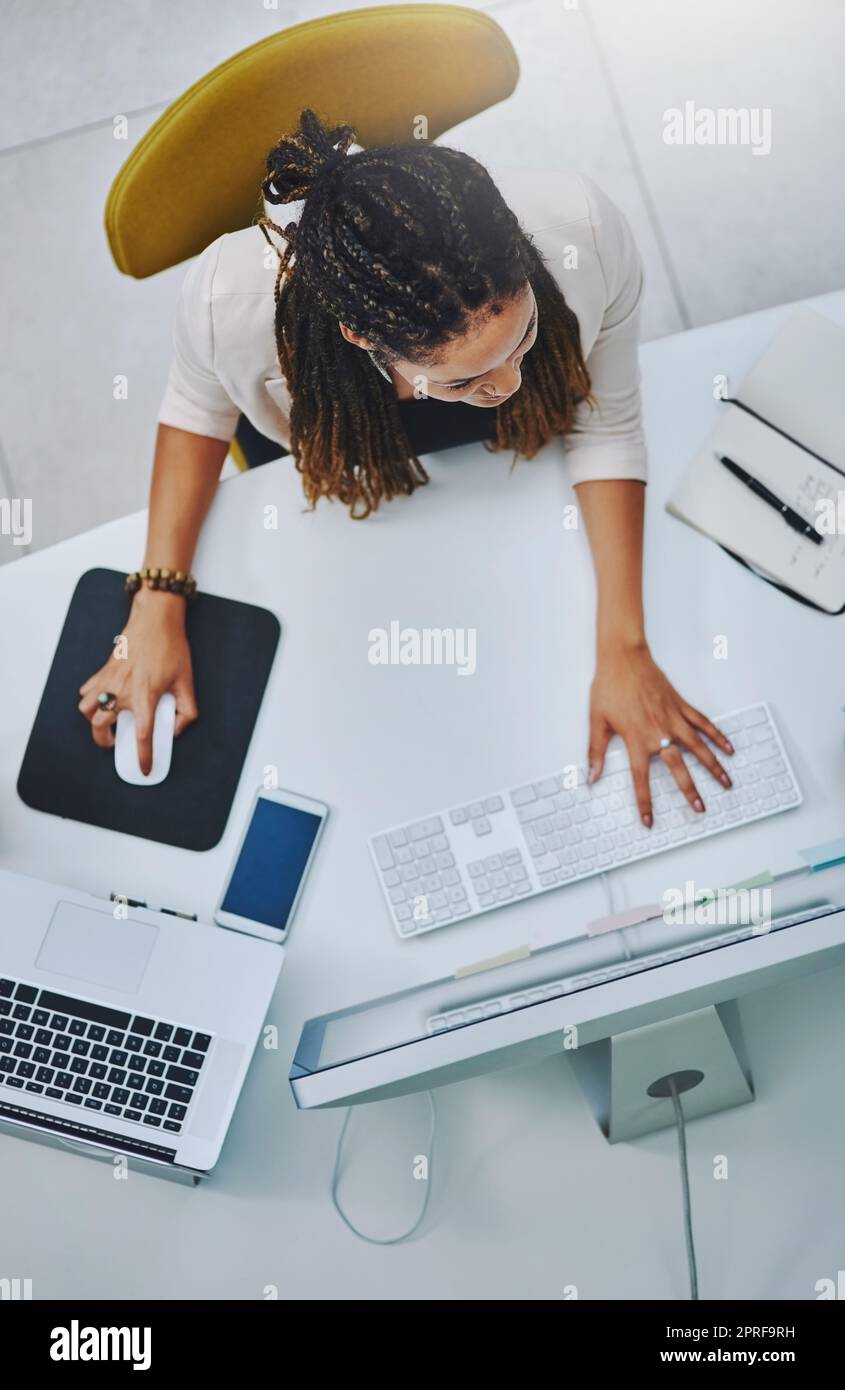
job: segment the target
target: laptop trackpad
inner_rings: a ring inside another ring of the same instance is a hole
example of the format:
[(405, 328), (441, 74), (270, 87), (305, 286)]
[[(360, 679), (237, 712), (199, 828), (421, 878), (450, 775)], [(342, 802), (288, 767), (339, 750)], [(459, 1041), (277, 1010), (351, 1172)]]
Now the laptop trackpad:
[(39, 969), (132, 994), (138, 989), (158, 934), (157, 926), (136, 921), (115, 919), (112, 913), (61, 901), (57, 906), (35, 963)]

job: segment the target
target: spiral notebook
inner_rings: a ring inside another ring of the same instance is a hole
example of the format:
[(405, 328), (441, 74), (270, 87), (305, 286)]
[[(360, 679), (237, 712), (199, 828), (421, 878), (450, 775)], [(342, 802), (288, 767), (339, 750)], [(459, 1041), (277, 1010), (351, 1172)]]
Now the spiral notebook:
[[(730, 398), (720, 403), (720, 420), (699, 450), (666, 504), (668, 512), (711, 538), (768, 581), (806, 603), (833, 615), (845, 611), (845, 332), (821, 314), (803, 305), (791, 315), (760, 359)], [(824, 534), (821, 546), (800, 536), (780, 516), (719, 463), (719, 455), (727, 455)]]

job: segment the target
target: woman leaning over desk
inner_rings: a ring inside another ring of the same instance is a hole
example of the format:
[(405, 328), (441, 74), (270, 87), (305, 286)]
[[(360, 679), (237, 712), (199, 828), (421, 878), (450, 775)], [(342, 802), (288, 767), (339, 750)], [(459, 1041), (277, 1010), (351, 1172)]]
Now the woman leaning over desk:
[[(469, 155), (434, 145), (358, 148), (350, 127), (326, 129), (312, 112), (304, 111), (295, 134), (282, 138), (268, 157), (264, 195), (268, 204), (296, 204), (282, 228), (271, 219), (218, 239), (194, 262), (185, 279), (177, 318), (174, 361), (159, 419), (145, 565), (186, 575), (239, 417), (292, 454), (309, 502), (336, 497), (358, 518), (428, 481), (417, 454), (474, 440), (530, 458), (555, 436), (566, 436), (568, 469), (587, 528), (598, 584), (597, 657), (590, 697), (590, 780), (600, 775), (609, 738), (617, 732), (627, 745), (642, 821), (650, 827), (649, 759), (661, 756), (694, 809), (705, 807), (679, 750), (688, 750), (725, 786), (731, 782), (701, 734), (727, 753), (734, 751), (723, 734), (676, 691), (651, 656), (645, 636), (641, 583), (646, 455), (640, 420), (638, 326), (643, 280), (639, 257), (624, 216), (591, 181), (579, 175), (498, 169), (496, 180)], [(127, 625), (129, 659), (111, 659), (82, 687), (80, 706), (98, 746), (111, 747), (118, 709), (135, 711), (142, 769), (151, 766), (152, 716), (161, 693), (174, 692), (177, 734), (197, 717), (183, 595), (143, 585), (135, 595)], [(276, 249), (269, 274), (267, 241)], [(426, 398), (414, 398), (422, 379)]]

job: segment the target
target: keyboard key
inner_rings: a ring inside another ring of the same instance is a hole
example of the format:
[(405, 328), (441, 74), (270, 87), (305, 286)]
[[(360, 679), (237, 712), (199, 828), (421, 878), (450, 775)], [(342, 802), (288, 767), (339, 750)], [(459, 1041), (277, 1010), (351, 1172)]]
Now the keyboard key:
[(131, 1032), (147, 1037), (152, 1035), (156, 1023), (153, 1019), (142, 1016), (135, 1016), (132, 1021), (131, 1028)]
[(384, 870), (389, 869), (394, 867), (395, 861), (391, 847), (386, 836), (382, 835), (374, 838), (372, 843), (377, 862), (380, 868)]
[(155, 1039), (164, 1043), (168, 1043), (173, 1035), (173, 1026), (166, 1023), (157, 1023), (154, 1034)]
[(141, 1036), (133, 1034), (128, 1034), (125, 1043), (125, 1048), (127, 1052), (134, 1053), (140, 1052), (143, 1045), (143, 1040)]
[(11, 998), (14, 991), (14, 985), (12, 981), (5, 978), (0, 978), (0, 997), (5, 998)]
[(186, 1112), (186, 1106), (179, 1103), (171, 1103), (168, 1110), (168, 1114), (171, 1119), (177, 1121), (181, 1121), (185, 1118)]
[(163, 1121), (162, 1127), (167, 1130), (172, 1132), (179, 1133), (181, 1130), (181, 1124), (180, 1124), (168, 1119)]
[(174, 1033), (172, 1041), (175, 1045), (182, 1048), (189, 1046), (191, 1039), (191, 1031), (185, 1028), (177, 1028)]
[(172, 1082), (176, 1082), (186, 1086), (195, 1086), (198, 1079), (198, 1072), (181, 1066), (173, 1065), (167, 1067), (166, 1076), (168, 1081)]
[(144, 1116), (143, 1123), (151, 1126), (158, 1127), (161, 1125), (161, 1117), (153, 1114), (148, 1114)]
[(192, 1044), (193, 1049), (203, 1052), (207, 1051), (211, 1042), (211, 1035), (195, 1032), (193, 1037)]
[(84, 1036), (86, 1029), (86, 1025), (83, 1020), (74, 1018), (69, 1021), (68, 1032), (73, 1037)]
[(112, 1099), (117, 1106), (125, 1106), (128, 1102), (130, 1098), (130, 1090), (123, 1088), (118, 1088), (113, 1091)]
[(186, 1086), (171, 1083), (166, 1085), (164, 1093), (167, 1099), (179, 1102), (181, 1104), (187, 1105), (193, 1097), (193, 1093), (191, 1089)]
[(188, 1050), (182, 1053), (182, 1065), (198, 1070), (204, 1064), (205, 1056), (203, 1053)]
[(15, 1020), (25, 1021), (30, 1018), (31, 1010), (29, 1006), (21, 1003), (14, 1006), (11, 1017)]
[(18, 1000), (25, 1004), (30, 1004), (34, 1003), (38, 996), (38, 989), (32, 986), (21, 983), (17, 987), (14, 997)]
[(473, 820), (473, 828), (477, 836), (485, 835), (492, 832), (492, 826), (489, 820), (485, 817), (481, 817)]
[(42, 1009), (34, 1009), (32, 1015), (31, 1023), (41, 1028), (49, 1022), (49, 1012)]
[(450, 819), (453, 825), (459, 825), (465, 823), (467, 819), (467, 815), (466, 810), (462, 807), (457, 807), (450, 811), (449, 814)]
[(87, 1036), (92, 1042), (100, 1043), (104, 1039), (106, 1031), (105, 1026), (98, 1024), (89, 1024)]

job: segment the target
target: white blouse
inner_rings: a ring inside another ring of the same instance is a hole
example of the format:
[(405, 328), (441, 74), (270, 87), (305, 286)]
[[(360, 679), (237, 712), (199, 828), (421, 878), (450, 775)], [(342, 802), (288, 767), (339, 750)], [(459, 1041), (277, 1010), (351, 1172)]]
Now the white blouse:
[[(577, 408), (574, 427), (563, 443), (571, 483), (618, 478), (646, 481), (646, 449), (642, 429), (638, 361), (639, 317), (644, 288), (643, 267), (625, 216), (588, 177), (577, 174), (490, 166), (490, 172), (501, 193), (542, 255), (579, 322), (582, 351), (589, 371), (595, 408), (583, 401)], [(191, 264), (183, 284), (176, 314), (173, 361), (158, 419), (161, 423), (220, 440), (230, 440), (242, 412), (260, 432), (289, 449), (290, 396), (276, 357), (274, 327), (274, 287), (278, 258), (256, 225), (218, 238)], [(268, 207), (269, 216), (280, 226), (297, 219), (302, 203)]]

